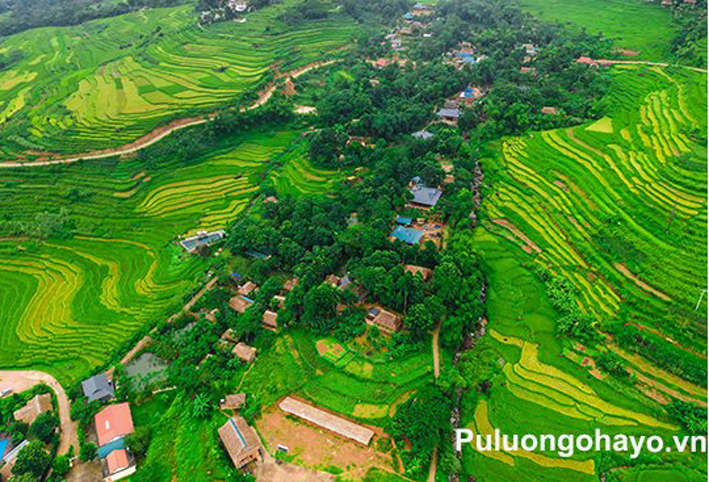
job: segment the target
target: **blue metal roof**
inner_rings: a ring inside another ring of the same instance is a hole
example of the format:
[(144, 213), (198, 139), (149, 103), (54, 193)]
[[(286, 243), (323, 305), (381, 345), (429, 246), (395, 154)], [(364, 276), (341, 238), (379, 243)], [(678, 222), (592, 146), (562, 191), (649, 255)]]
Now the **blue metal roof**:
[(0, 458), (1, 460), (5, 453), (5, 451), (6, 449), (9, 444), (9, 439), (0, 439)]
[(125, 449), (126, 447), (125, 442), (123, 436), (106, 444), (98, 448), (98, 457), (102, 459), (107, 457), (109, 454), (115, 450)]
[(400, 226), (396, 226), (390, 235), (404, 242), (411, 245), (417, 244), (420, 240), (422, 236), (423, 232), (421, 230), (413, 228), (407, 228)]
[(408, 225), (412, 223), (413, 219), (410, 217), (402, 216), (398, 216), (396, 220), (396, 223), (402, 225)]

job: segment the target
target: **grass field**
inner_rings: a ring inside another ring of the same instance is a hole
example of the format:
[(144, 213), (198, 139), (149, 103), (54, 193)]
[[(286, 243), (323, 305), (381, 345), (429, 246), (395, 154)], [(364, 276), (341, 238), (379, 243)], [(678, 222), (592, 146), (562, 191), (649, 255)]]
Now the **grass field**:
[(115, 347), (148, 322), (157, 321), (175, 307), (192, 287), (205, 262), (183, 254), (175, 242), (177, 236), (198, 230), (222, 228), (247, 206), (271, 160), (288, 147), (298, 135), (298, 131), (285, 129), (247, 134), (219, 143), (210, 154), (181, 166), (174, 162), (145, 165), (136, 160), (106, 159), (47, 169), (14, 169), (4, 171), (0, 184), (0, 202), (5, 220), (30, 222), (43, 211), (56, 212), (60, 206), (68, 207), (79, 234), (71, 239), (45, 242), (17, 239), (0, 239), (0, 310), (3, 328), (0, 332), (0, 365), (4, 368), (36, 367), (46, 370), (64, 380), (70, 379), (105, 361)]
[[(493, 189), (487, 196), (485, 228), (476, 232), (477, 244), (484, 257), (489, 282), (488, 311), (490, 342), (504, 358), (502, 373), (494, 382), (491, 396), (465, 411), (463, 420), (469, 427), (498, 427), (505, 433), (589, 433), (598, 426), (608, 433), (675, 433), (677, 428), (645, 389), (679, 393), (695, 401), (706, 399), (706, 389), (658, 368), (640, 356), (606, 342), (607, 347), (624, 357), (629, 369), (638, 374), (638, 390), (609, 378), (596, 378), (579, 360), (593, 353), (555, 337), (555, 320), (559, 318), (534, 270), (540, 265), (572, 282), (582, 311), (603, 322), (619, 319), (653, 333), (666, 344), (674, 344), (702, 361), (706, 352), (706, 300), (694, 309), (706, 279), (706, 148), (700, 138), (706, 131), (706, 76), (684, 70), (631, 67), (613, 69), (612, 110), (603, 120), (574, 128), (538, 133), (504, 140), (499, 146), (499, 158), (485, 161), (486, 176), (493, 179)], [(484, 481), (594, 480), (597, 469), (588, 471), (590, 459), (578, 459), (579, 465), (565, 466), (550, 453), (540, 460), (515, 454), (481, 454), (466, 452), (465, 467)], [(706, 467), (698, 458), (665, 456), (659, 473), (628, 471), (623, 480), (704, 480)]]
[(584, 28), (591, 33), (601, 33), (607, 38), (612, 39), (618, 48), (639, 51), (638, 59), (653, 61), (672, 61), (670, 43), (675, 34), (672, 16), (668, 10), (660, 7), (659, 3), (636, 0), (588, 0), (578, 1), (556, 0), (518, 0), (521, 6), (537, 17), (543, 20), (567, 23), (577, 28)]
[(46, 151), (60, 153), (81, 152), (118, 146), (133, 141), (167, 120), (212, 108), (252, 89), (274, 72), (274, 66), (286, 70), (323, 58), (324, 54), (347, 43), (354, 31), (354, 22), (335, 13), (327, 21), (307, 23), (296, 28), (287, 27), (276, 18), (299, 0), (287, 0), (248, 15), (247, 23), (224, 22), (202, 27), (197, 25), (193, 5), (147, 10), (107, 19), (96, 20), (72, 27), (56, 27), (36, 29), (0, 39), (0, 53), (23, 52), (21, 61), (0, 73), (0, 134), (5, 141), (0, 146), (0, 157), (13, 157), (19, 154)]

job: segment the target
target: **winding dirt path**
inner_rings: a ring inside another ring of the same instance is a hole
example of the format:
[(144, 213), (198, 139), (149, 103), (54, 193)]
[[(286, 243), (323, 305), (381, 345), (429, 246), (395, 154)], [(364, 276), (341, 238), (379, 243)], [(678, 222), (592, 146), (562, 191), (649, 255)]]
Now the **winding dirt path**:
[[(19, 160), (6, 161), (0, 162), (0, 168), (35, 167), (63, 164), (69, 164), (83, 160), (90, 160), (134, 153), (154, 144), (178, 130), (206, 123), (214, 118), (216, 114), (209, 114), (201, 117), (191, 117), (175, 120), (164, 126), (158, 127), (149, 133), (130, 143), (120, 147), (89, 152), (65, 157), (55, 156), (55, 158), (33, 162), (23, 162)], [(330, 60), (326, 61), (315, 62), (291, 71), (276, 75), (276, 80), (289, 77), (295, 79), (312, 70), (336, 63), (339, 60)], [(279, 85), (274, 80), (266, 88), (259, 92), (257, 100), (247, 107), (242, 108), (242, 111), (253, 110), (267, 103), (276, 91)]]
[(0, 371), (0, 390), (7, 388), (12, 388), (14, 392), (19, 392), (27, 390), (42, 383), (47, 385), (55, 392), (57, 399), (61, 430), (60, 441), (58, 451), (60, 455), (68, 452), (70, 446), (74, 446), (77, 454), (79, 449), (77, 433), (77, 422), (72, 421), (70, 415), (71, 405), (64, 389), (55, 378), (45, 372), (35, 371), (21, 370), (23, 371)]

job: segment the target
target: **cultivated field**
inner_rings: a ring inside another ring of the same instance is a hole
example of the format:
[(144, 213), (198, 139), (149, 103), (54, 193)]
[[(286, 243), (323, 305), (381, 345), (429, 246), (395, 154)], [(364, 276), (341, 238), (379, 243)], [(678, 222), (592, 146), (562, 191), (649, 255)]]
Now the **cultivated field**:
[(197, 24), (193, 5), (141, 11), (113, 18), (93, 21), (72, 27), (34, 29), (0, 40), (0, 54), (23, 52), (22, 60), (0, 74), (0, 134), (5, 142), (0, 145), (0, 158), (11, 158), (25, 154), (85, 152), (119, 146), (131, 142), (169, 120), (209, 110), (263, 84), (278, 69), (283, 71), (321, 59), (326, 52), (338, 49), (350, 39), (354, 29), (353, 22), (335, 14), (328, 21), (307, 23), (299, 27), (287, 27), (276, 18), (297, 1), (288, 0), (250, 14), (245, 23), (224, 22), (202, 27)]
[[(694, 310), (706, 283), (707, 160), (703, 137), (706, 132), (706, 76), (685, 70), (638, 67), (614, 68), (610, 116), (592, 124), (509, 139), (501, 142), (499, 159), (486, 161), (486, 174), (495, 180), (486, 207), (487, 222), (476, 234), (489, 274), (488, 316), (490, 341), (504, 357), (503, 375), (495, 381), (490, 399), (478, 402), (476, 410), (465, 413), (464, 422), (482, 431), (491, 426), (508, 433), (589, 433), (598, 426), (608, 433), (675, 433), (678, 427), (665, 416), (660, 406), (675, 398), (701, 403), (706, 401), (706, 384), (676, 366), (658, 367), (641, 347), (621, 347), (610, 337), (604, 348), (620, 355), (637, 379), (627, 386), (593, 369), (593, 358), (601, 353), (577, 343), (562, 343), (555, 335), (555, 324), (561, 316), (553, 307), (535, 270), (542, 266), (571, 282), (580, 309), (601, 324), (618, 321), (633, 327), (676, 355), (672, 359), (706, 364), (706, 299)], [(553, 454), (538, 459), (514, 453), (494, 457), (468, 452), (465, 460), (473, 473), (482, 475), (481, 480), (593, 480), (599, 470), (592, 457), (578, 458), (576, 465)], [(665, 480), (704, 480), (700, 459), (665, 455)], [(630, 471), (626, 480), (639, 480)]]
[(591, 0), (577, 1), (555, 0), (519, 0), (521, 6), (540, 19), (562, 23), (568, 23), (578, 28), (584, 28), (592, 33), (602, 33), (605, 37), (613, 40), (615, 45), (621, 49), (628, 49), (638, 52), (638, 59), (661, 62), (672, 60), (670, 45), (676, 32), (672, 22), (672, 14), (666, 9), (661, 8), (658, 2), (647, 2), (640, 0)]
[(69, 218), (80, 234), (71, 239), (40, 242), (23, 239), (0, 239), (0, 308), (2, 327), (0, 334), (0, 366), (5, 368), (38, 367), (66, 380), (104, 361), (115, 347), (144, 325), (165, 316), (179, 304), (203, 265), (201, 261), (183, 254), (175, 242), (178, 236), (202, 229), (224, 228), (249, 202), (272, 158), (285, 149), (298, 135), (297, 131), (275, 129), (271, 132), (247, 134), (219, 143), (210, 154), (182, 165), (166, 161), (147, 165), (136, 160), (105, 159), (46, 169), (27, 168), (6, 170), (0, 182), (0, 201), (7, 220), (34, 223), (43, 212), (56, 213), (61, 205), (69, 208)]

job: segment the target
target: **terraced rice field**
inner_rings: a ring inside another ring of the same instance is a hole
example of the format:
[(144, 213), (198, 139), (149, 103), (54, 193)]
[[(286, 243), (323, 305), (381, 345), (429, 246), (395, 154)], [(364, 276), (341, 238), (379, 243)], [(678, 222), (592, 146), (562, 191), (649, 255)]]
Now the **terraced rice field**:
[(46, 169), (29, 168), (5, 170), (0, 181), (0, 199), (4, 221), (31, 222), (37, 214), (66, 206), (79, 234), (72, 239), (41, 242), (22, 239), (0, 239), (0, 368), (39, 367), (64, 380), (69, 380), (106, 361), (112, 350), (147, 323), (164, 317), (179, 305), (205, 264), (198, 259), (183, 254), (175, 242), (177, 236), (198, 230), (222, 228), (246, 207), (271, 159), (285, 149), (298, 135), (297, 131), (285, 130), (248, 134), (221, 143), (208, 155), (183, 166), (168, 160), (146, 166), (138, 160), (105, 159)]
[(289, 195), (313, 195), (325, 193), (332, 188), (334, 171), (330, 171), (318, 169), (311, 165), (307, 157), (306, 147), (303, 145), (298, 145), (284, 154), (279, 160), (284, 167), (274, 172), (271, 177), (278, 193)]
[(564, 23), (579, 29), (584, 28), (591, 33), (600, 33), (613, 41), (617, 48), (635, 50), (639, 55), (635, 58), (652, 61), (672, 61), (671, 44), (675, 31), (671, 12), (661, 7), (658, 3), (639, 0), (591, 0), (577, 1), (555, 0), (519, 0), (520, 5), (535, 16), (543, 20)]
[(288, 0), (249, 14), (246, 23), (224, 22), (202, 27), (197, 24), (193, 5), (140, 11), (122, 16), (88, 22), (78, 26), (36, 29), (0, 39), (0, 53), (19, 51), (24, 54), (20, 61), (0, 74), (0, 135), (5, 140), (0, 147), (0, 158), (13, 158), (18, 155), (43, 153), (79, 153), (119, 146), (133, 141), (170, 120), (209, 110), (220, 104), (234, 100), (267, 80), (277, 68), (288, 70), (322, 58), (324, 53), (337, 49), (348, 42), (354, 31), (354, 21), (334, 14), (329, 20), (290, 28), (279, 22), (276, 17), (299, 0)]
[[(574, 128), (537, 133), (500, 142), (500, 158), (487, 160), (485, 169), (495, 182), (486, 200), (486, 220), (475, 236), (487, 268), (489, 282), (488, 311), (490, 343), (505, 357), (501, 376), (494, 380), (491, 396), (463, 414), (464, 423), (483, 431), (484, 409), (490, 424), (506, 433), (591, 433), (597, 427), (608, 433), (675, 434), (679, 427), (663, 413), (662, 404), (674, 398), (705, 404), (707, 389), (656, 366), (640, 354), (609, 341), (604, 347), (620, 355), (637, 378), (632, 387), (594, 373), (580, 362), (594, 351), (556, 337), (555, 326), (559, 316), (546, 295), (545, 287), (534, 272), (540, 265), (572, 282), (580, 308), (601, 323), (618, 320), (636, 326), (672, 349), (706, 364), (706, 299), (696, 306), (702, 290), (706, 289), (707, 157), (703, 137), (706, 132), (706, 75), (672, 68), (623, 67), (613, 69), (612, 110), (606, 119)], [(469, 451), (463, 459), (470, 472), (491, 481), (592, 480), (588, 465), (570, 467), (509, 453), (497, 456)], [(670, 480), (706, 480), (705, 466), (699, 458), (662, 456)]]

